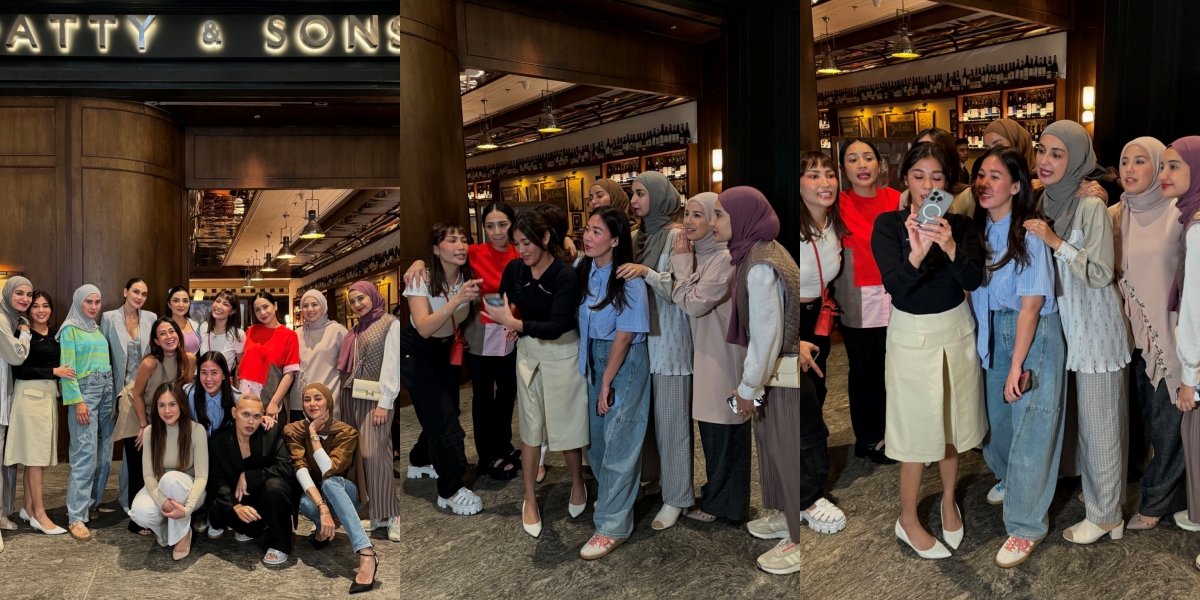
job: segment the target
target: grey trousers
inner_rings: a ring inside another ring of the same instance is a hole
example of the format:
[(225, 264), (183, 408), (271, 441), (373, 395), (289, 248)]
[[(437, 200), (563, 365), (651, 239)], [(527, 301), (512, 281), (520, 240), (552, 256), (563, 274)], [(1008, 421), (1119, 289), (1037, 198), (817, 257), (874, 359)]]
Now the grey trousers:
[(791, 540), (798, 541), (801, 522), (800, 512), (808, 507), (802, 506), (801, 493), (801, 390), (788, 388), (767, 388), (765, 402), (752, 419), (758, 454), (763, 508), (781, 510), (786, 516)]
[(1075, 381), (1078, 415), (1078, 465), (1082, 478), (1087, 519), (1096, 524), (1107, 524), (1121, 520), (1126, 487), (1128, 442), (1127, 369), (1103, 373), (1089, 373), (1069, 372)]
[(692, 376), (674, 376), (651, 374), (654, 432), (659, 454), (660, 474), (664, 504), (686, 509), (695, 503), (693, 483), (693, 448), (691, 411), (692, 391)]
[(17, 483), (17, 464), (3, 466), (4, 460), (4, 450), (7, 440), (8, 426), (0, 426), (0, 516), (6, 517), (15, 511), (15, 494)]

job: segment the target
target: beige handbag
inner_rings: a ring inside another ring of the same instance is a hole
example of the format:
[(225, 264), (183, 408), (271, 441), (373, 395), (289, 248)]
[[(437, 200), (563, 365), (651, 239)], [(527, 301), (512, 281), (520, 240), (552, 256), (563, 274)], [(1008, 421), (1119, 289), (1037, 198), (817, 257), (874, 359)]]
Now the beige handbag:
[(765, 384), (766, 387), (774, 387), (799, 389), (799, 366), (798, 355), (784, 355), (777, 358), (774, 370), (770, 378)]
[(359, 399), (378, 402), (382, 397), (380, 382), (361, 379), (353, 379), (352, 397)]
[(117, 398), (117, 405), (116, 422), (112, 436), (112, 441), (119, 441), (127, 438), (136, 437), (141, 429), (139, 420), (135, 410), (132, 398), (134, 383), (131, 382), (122, 389)]

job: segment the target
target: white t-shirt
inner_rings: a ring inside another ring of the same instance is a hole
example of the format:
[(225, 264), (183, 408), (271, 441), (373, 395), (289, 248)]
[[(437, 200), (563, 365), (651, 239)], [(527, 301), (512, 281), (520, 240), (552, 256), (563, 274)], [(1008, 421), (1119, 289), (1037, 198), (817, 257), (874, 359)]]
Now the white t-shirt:
[(235, 335), (227, 335), (229, 331), (222, 334), (210, 334), (208, 330), (208, 322), (199, 325), (200, 347), (198, 357), (209, 351), (219, 352), (224, 356), (231, 371), (236, 371), (237, 361), (237, 355), (243, 354), (246, 340), (245, 332), (238, 328), (234, 327)]
[[(433, 313), (440, 311), (447, 305), (449, 299), (455, 296), (462, 287), (462, 280), (461, 275), (458, 282), (451, 286), (447, 293), (431, 296), (428, 288), (428, 284), (421, 280), (416, 288), (408, 287), (403, 293), (404, 297), (424, 297), (428, 299)], [(453, 315), (454, 324), (461, 325), (468, 317), (470, 313), (470, 304), (463, 304), (456, 309)], [(431, 337), (440, 338), (451, 337), (454, 333), (454, 327), (448, 319)], [(416, 325), (411, 316), (409, 321)]]
[(815, 241), (820, 260), (820, 271), (817, 266), (817, 258), (814, 254), (813, 242), (800, 242), (799, 267), (801, 274), (799, 292), (800, 298), (817, 298), (822, 296), (821, 274), (827, 287), (838, 274), (841, 268), (841, 242), (831, 225), (823, 231), (823, 238)]

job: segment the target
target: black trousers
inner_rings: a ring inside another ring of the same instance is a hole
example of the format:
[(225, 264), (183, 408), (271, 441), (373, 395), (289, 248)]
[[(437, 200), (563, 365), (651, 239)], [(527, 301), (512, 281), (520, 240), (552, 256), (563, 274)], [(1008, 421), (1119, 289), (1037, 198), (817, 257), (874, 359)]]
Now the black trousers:
[(697, 421), (704, 456), (707, 481), (701, 488), (701, 508), (708, 514), (741, 523), (748, 519), (751, 491), (752, 427), (750, 420), (738, 425), (728, 425)]
[(136, 496), (145, 486), (142, 464), (142, 451), (136, 447), (136, 436), (123, 439), (123, 452), (122, 457), (127, 465), (128, 477), (127, 501), (131, 507), (133, 500)]
[[(1127, 381), (1129, 447), (1128, 449), (1127, 466), (1131, 481), (1139, 480), (1144, 471), (1150, 452), (1151, 439), (1146, 434), (1146, 426), (1143, 420), (1144, 403), (1152, 402), (1153, 390), (1142, 390), (1149, 385), (1143, 385), (1144, 373), (1144, 359), (1141, 354), (1141, 350), (1135, 347), (1129, 367), (1129, 374)], [(1141, 369), (1139, 378), (1139, 364)]]
[[(814, 332), (817, 323), (821, 304), (819, 299), (811, 302), (800, 304), (800, 339), (818, 346), (819, 352), (815, 361), (819, 369), (828, 377), (826, 367), (829, 354), (831, 350), (831, 343), (829, 335), (817, 336)], [(815, 373), (811, 373), (816, 395), (823, 406), (827, 393), (826, 377), (818, 377)]]
[(422, 338), (412, 326), (402, 329), (401, 344), (401, 382), (409, 391), (418, 420), (423, 429), (421, 437), (425, 438), (430, 460), (438, 474), (437, 485), (439, 497), (450, 498), (463, 486), (463, 478), (467, 464), (464, 445), (465, 433), (460, 423), (459, 390), (461, 378), (461, 366), (450, 364), (450, 354), (453, 338)]
[(263, 536), (263, 550), (273, 549), (289, 554), (293, 551), (293, 525), (298, 508), (298, 486), (293, 487), (288, 481), (278, 477), (270, 477), (264, 484), (263, 490), (259, 493), (245, 496), (240, 503), (255, 509), (260, 515), (260, 519), (249, 523), (243, 522), (231, 507), (219, 508), (215, 502), (206, 502), (210, 524), (215, 528), (222, 529), (229, 528), (244, 535), (255, 538)]
[(801, 447), (800, 508), (805, 510), (824, 494), (823, 489), (828, 479), (829, 463), (827, 448), (828, 430), (823, 419), (822, 407), (813, 384), (813, 372), (801, 372), (800, 402), (801, 426), (800, 435)]
[(481, 469), (492, 464), (498, 459), (509, 456), (514, 450), (512, 443), (512, 421), (517, 392), (516, 381), (516, 351), (504, 356), (481, 356), (468, 353), (464, 355), (471, 377), (473, 390), (472, 413), (475, 443)]
[(886, 339), (887, 327), (869, 328), (855, 328), (839, 324), (848, 360), (848, 393), (851, 420), (857, 446), (871, 449), (884, 439), (886, 406), (885, 367)]

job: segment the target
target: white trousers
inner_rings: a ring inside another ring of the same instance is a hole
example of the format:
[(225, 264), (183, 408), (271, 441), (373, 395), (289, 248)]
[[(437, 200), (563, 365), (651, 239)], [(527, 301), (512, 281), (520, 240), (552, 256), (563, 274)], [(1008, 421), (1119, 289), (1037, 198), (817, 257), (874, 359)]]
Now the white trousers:
[[(144, 487), (136, 494), (130, 510), (131, 519), (141, 526), (154, 532), (160, 546), (173, 546), (187, 536), (191, 523), (191, 515), (181, 519), (169, 519), (163, 516), (161, 508)], [(168, 471), (159, 481), (159, 489), (162, 494), (180, 504), (186, 504), (194, 483), (192, 477), (181, 471)], [(205, 493), (201, 492), (197, 505), (204, 504)]]

